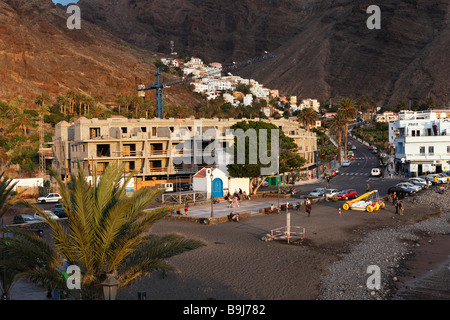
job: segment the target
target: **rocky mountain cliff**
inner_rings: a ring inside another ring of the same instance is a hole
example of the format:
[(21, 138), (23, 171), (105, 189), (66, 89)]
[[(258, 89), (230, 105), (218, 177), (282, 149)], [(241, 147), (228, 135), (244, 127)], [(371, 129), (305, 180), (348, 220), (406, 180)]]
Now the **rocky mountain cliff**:
[(275, 52), (277, 58), (247, 68), (239, 72), (243, 76), (255, 78), (270, 88), (279, 88), (283, 93), (325, 100), (342, 96), (358, 97), (362, 95), (371, 95), (376, 97), (380, 105), (396, 104), (400, 100), (423, 100), (432, 95), (439, 107), (448, 106), (450, 99), (450, 88), (448, 81), (450, 70), (450, 29), (449, 25), (450, 5), (448, 0), (377, 1), (381, 11), (381, 30), (369, 30), (365, 24), (369, 16), (365, 10), (374, 1), (326, 0), (220, 0), (80, 0), (83, 18), (130, 43), (153, 51), (169, 53), (170, 40), (175, 41), (175, 51), (196, 55), (208, 61), (229, 62), (247, 58), (267, 50)]
[[(86, 21), (82, 20), (80, 29), (69, 30), (66, 21), (71, 14), (53, 4), (52, 0), (0, 0), (0, 98), (7, 101), (20, 94), (32, 105), (36, 96), (44, 91), (54, 97), (68, 89), (89, 95), (102, 94), (106, 103), (112, 103), (117, 94), (135, 95), (137, 85), (143, 83), (148, 84), (154, 81), (156, 69), (154, 63), (156, 55), (145, 50), (134, 48), (107, 31)], [(202, 100), (193, 94), (183, 85), (176, 88), (167, 90), (165, 98), (167, 103), (177, 103), (191, 105), (196, 105)], [(151, 98), (152, 94), (148, 91), (147, 95)]]

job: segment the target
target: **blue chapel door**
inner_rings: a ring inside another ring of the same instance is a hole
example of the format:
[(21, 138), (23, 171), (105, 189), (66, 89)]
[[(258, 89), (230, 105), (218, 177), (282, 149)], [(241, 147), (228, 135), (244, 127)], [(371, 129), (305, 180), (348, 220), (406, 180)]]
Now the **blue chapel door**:
[(223, 196), (223, 181), (219, 178), (215, 178), (212, 183), (212, 197), (217, 198), (222, 198)]

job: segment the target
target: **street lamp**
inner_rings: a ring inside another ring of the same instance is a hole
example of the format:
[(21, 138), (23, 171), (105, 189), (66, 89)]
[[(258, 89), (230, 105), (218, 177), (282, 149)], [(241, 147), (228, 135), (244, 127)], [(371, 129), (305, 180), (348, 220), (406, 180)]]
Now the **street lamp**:
[(276, 179), (277, 185), (277, 194), (278, 206), (276, 207), (280, 208), (280, 180), (281, 180), (279, 164), (279, 155), (277, 155), (277, 175)]
[(120, 283), (112, 274), (108, 274), (107, 279), (103, 282), (101, 284), (103, 288), (103, 291), (105, 300), (115, 300), (117, 293), (118, 287)]
[(210, 175), (211, 183), (211, 218), (215, 217), (214, 216), (213, 205), (213, 179), (212, 170)]

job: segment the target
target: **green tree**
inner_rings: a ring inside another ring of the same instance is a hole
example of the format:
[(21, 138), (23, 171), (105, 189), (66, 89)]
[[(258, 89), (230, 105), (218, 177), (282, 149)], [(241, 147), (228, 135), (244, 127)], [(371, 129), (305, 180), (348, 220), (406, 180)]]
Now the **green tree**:
[[(234, 160), (233, 164), (227, 165), (227, 169), (232, 177), (248, 177), (251, 181), (251, 188), (250, 193), (256, 193), (258, 189), (262, 184), (266, 177), (288, 172), (293, 171), (298, 171), (307, 161), (298, 154), (298, 147), (294, 140), (283, 133), (276, 125), (267, 122), (257, 121), (241, 121), (230, 127), (234, 130), (242, 129), (245, 134), (251, 131), (255, 132), (256, 143), (248, 137), (245, 137), (245, 160), (243, 164), (238, 163), (238, 140), (243, 138), (235, 136), (233, 149)], [(271, 175), (261, 176), (261, 168), (273, 168), (273, 162), (264, 165), (259, 158), (254, 161), (251, 156), (260, 155), (260, 148), (266, 148), (269, 158), (274, 159), (277, 155), (279, 160), (278, 168)], [(271, 129), (279, 130), (279, 155), (271, 154), (276, 151), (271, 149)], [(267, 144), (265, 147), (260, 140), (259, 133), (262, 129), (267, 130)]]
[(82, 299), (99, 299), (102, 295), (102, 282), (112, 273), (120, 283), (119, 289), (124, 288), (140, 277), (148, 275), (155, 270), (178, 271), (175, 267), (167, 263), (166, 259), (178, 254), (201, 247), (204, 243), (197, 240), (187, 239), (177, 234), (159, 236), (149, 233), (153, 224), (167, 214), (173, 212), (173, 207), (162, 207), (149, 211), (145, 210), (162, 191), (144, 188), (127, 197), (125, 188), (133, 175), (128, 175), (122, 184), (123, 166), (112, 162), (105, 170), (100, 178), (95, 176), (93, 185), (88, 183), (79, 165), (79, 173), (71, 177), (70, 183), (66, 185), (55, 170), (51, 168), (51, 174), (57, 181), (68, 218), (67, 226), (48, 218), (38, 206), (24, 201), (25, 206), (34, 209), (46, 220), (52, 232), (53, 242), (50, 263), (44, 270), (40, 269), (27, 275), (31, 280), (43, 283), (50, 287), (56, 287), (60, 284), (51, 276), (45, 275), (54, 271), (56, 267), (63, 268), (63, 261), (81, 268), (81, 289), (79, 293)]
[[(340, 163), (341, 159), (341, 152), (342, 134), (345, 129), (347, 122), (347, 120), (342, 112), (338, 111), (333, 117), (330, 123), (330, 129), (331, 131), (336, 133), (337, 134), (338, 152), (338, 160)], [(346, 132), (343, 133), (346, 134)]]
[(356, 104), (354, 100), (349, 98), (343, 98), (340, 103), (340, 105), (338, 111), (341, 112), (346, 120), (345, 126), (344, 139), (344, 156), (347, 160), (347, 153), (348, 129), (349, 121), (351, 121), (356, 115)]

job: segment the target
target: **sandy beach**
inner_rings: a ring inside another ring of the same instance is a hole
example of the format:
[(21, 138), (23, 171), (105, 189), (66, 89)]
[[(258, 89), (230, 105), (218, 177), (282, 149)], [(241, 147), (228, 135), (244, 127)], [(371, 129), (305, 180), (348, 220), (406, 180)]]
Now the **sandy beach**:
[[(119, 294), (119, 299), (137, 299), (137, 291), (145, 291), (148, 300), (204, 300), (208, 299), (227, 300), (307, 300), (324, 299), (321, 290), (321, 278), (330, 272), (327, 267), (352, 251), (352, 247), (362, 241), (370, 231), (407, 226), (434, 217), (444, 218), (447, 222), (446, 230), (448, 230), (448, 215), (435, 208), (406, 202), (405, 216), (397, 215), (393, 206), (389, 203), (386, 208), (375, 213), (355, 211), (343, 211), (340, 217), (338, 211), (340, 203), (324, 202), (313, 206), (311, 217), (307, 217), (305, 210), (291, 212), (291, 225), (305, 227), (306, 231), (306, 239), (300, 244), (288, 244), (284, 241), (261, 241), (262, 237), (272, 229), (286, 226), (286, 213), (253, 216), (238, 223), (232, 222), (214, 225), (203, 225), (190, 222), (162, 220), (155, 224), (153, 232), (160, 234), (176, 232), (190, 238), (200, 239), (206, 243), (205, 247), (181, 255), (168, 260), (181, 271), (169, 274), (165, 278), (159, 271), (137, 282)], [(382, 295), (374, 295), (380, 299), (393, 299), (397, 290), (408, 281), (399, 276), (405, 274), (402, 267), (413, 273), (422, 273), (420, 269), (414, 270), (406, 262), (408, 254), (401, 257), (394, 270), (381, 270), (387, 280), (381, 289)], [(363, 269), (354, 274), (347, 274), (351, 278), (362, 278), (357, 287), (365, 287), (368, 276)], [(449, 240), (448, 231), (446, 236), (442, 236), (441, 251), (448, 250)], [(408, 241), (408, 252), (413, 253), (419, 240)], [(373, 261), (370, 263), (383, 265), (384, 261)], [(357, 296), (351, 299), (366, 299)], [(386, 254), (391, 249), (386, 248)]]
[[(119, 292), (118, 300), (138, 300), (138, 292), (145, 292), (147, 300), (339, 300), (449, 299), (448, 280), (450, 245), (450, 215), (439, 208), (420, 201), (415, 204), (409, 198), (405, 202), (405, 216), (396, 215), (394, 206), (388, 203), (384, 209), (371, 213), (351, 210), (338, 212), (343, 202), (320, 202), (312, 206), (311, 217), (307, 216), (304, 206), (299, 210), (290, 210), (291, 226), (305, 227), (306, 239), (300, 243), (289, 243), (280, 240), (263, 242), (263, 237), (273, 229), (286, 226), (286, 212), (279, 214), (255, 214), (238, 222), (230, 222), (208, 225), (187, 221), (162, 219), (154, 225), (152, 232), (156, 234), (179, 233), (186, 237), (204, 241), (207, 246), (173, 257), (168, 261), (181, 272), (164, 275), (158, 271), (140, 279), (130, 286)], [(46, 300), (44, 289), (22, 281), (13, 290), (13, 300)], [(369, 276), (365, 269), (370, 265), (380, 265), (383, 284), (379, 290), (368, 290), (366, 281)], [(217, 214), (230, 210), (223, 203), (215, 205)], [(189, 212), (208, 212), (206, 207), (192, 207)], [(248, 210), (247, 203), (242, 203), (240, 210)], [(427, 291), (423, 291), (425, 277)], [(268, 199), (266, 205), (274, 199)], [(441, 280), (447, 277), (447, 282)]]

